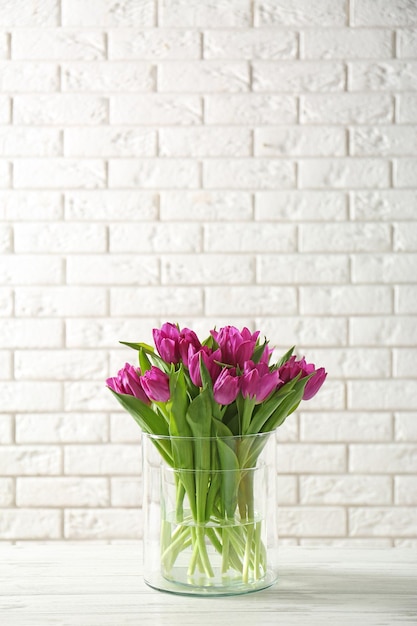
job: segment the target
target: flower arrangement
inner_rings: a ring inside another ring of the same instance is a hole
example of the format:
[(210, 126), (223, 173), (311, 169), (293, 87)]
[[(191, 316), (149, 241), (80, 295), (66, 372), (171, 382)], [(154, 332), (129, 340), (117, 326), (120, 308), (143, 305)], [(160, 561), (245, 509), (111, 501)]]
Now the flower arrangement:
[(212, 330), (205, 340), (201, 341), (193, 330), (170, 323), (152, 331), (156, 349), (144, 343), (122, 343), (138, 351), (139, 367), (126, 363), (117, 376), (107, 379), (107, 385), (120, 403), (133, 417), (144, 432), (151, 436), (164, 464), (171, 468), (175, 477), (176, 499), (174, 517), (163, 520), (161, 526), (161, 559), (163, 572), (168, 578), (180, 554), (189, 550), (187, 576), (190, 581), (197, 570), (209, 579), (214, 576), (208, 546), (221, 556), (221, 576), (237, 575), (243, 583), (261, 578), (265, 572), (265, 548), (262, 543), (261, 520), (257, 519), (252, 469), (256, 467), (267, 438), (298, 406), (302, 400), (309, 400), (317, 393), (327, 377), (325, 370), (296, 357), (292, 347), (278, 362), (270, 363), (273, 350), (266, 339), (261, 342), (259, 330), (252, 333), (247, 327), (240, 330), (232, 326)]

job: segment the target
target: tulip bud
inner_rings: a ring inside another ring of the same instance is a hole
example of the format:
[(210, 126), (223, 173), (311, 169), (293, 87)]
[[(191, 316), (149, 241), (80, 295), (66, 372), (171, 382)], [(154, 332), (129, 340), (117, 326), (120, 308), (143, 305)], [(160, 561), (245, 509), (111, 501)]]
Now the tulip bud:
[(169, 380), (168, 375), (155, 366), (152, 366), (141, 378), (141, 383), (146, 393), (151, 400), (158, 402), (164, 402), (168, 401), (170, 397)]
[(231, 404), (236, 398), (239, 392), (240, 385), (239, 382), (239, 377), (236, 377), (236, 372), (235, 368), (227, 369), (229, 368), (224, 368), (221, 372), (213, 386), (213, 394), (216, 402), (223, 405)]
[(142, 386), (140, 376), (140, 369), (133, 366), (133, 365), (126, 363), (124, 367), (118, 373), (117, 377), (108, 378), (106, 381), (108, 387), (117, 393), (131, 395), (139, 399), (144, 403), (149, 404), (149, 398), (146, 394)]

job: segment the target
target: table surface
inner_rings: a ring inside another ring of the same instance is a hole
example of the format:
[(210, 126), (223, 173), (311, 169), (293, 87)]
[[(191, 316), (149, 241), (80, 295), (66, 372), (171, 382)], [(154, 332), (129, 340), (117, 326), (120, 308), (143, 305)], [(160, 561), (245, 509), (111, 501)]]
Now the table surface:
[(287, 626), (307, 626), (328, 624), (332, 626), (417, 624), (417, 551), (401, 549), (355, 549), (284, 547), (280, 550), (279, 580), (272, 588), (243, 596), (209, 598), (178, 596), (153, 590), (142, 581), (140, 547), (136, 544), (47, 544), (0, 545), (0, 624), (7, 626), (135, 626), (141, 625), (194, 626), (266, 626), (280, 624)]

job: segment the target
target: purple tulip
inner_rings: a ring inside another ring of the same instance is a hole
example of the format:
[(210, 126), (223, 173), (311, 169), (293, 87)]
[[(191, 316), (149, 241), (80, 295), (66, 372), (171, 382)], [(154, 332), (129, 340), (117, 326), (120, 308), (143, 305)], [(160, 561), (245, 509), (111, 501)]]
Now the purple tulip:
[(215, 401), (220, 404), (223, 405), (231, 404), (236, 398), (240, 389), (240, 384), (239, 377), (236, 376), (236, 368), (224, 368), (221, 372), (213, 386), (213, 393)]
[(224, 363), (243, 368), (245, 362), (251, 359), (255, 348), (257, 339), (259, 335), (259, 330), (252, 334), (249, 329), (245, 327), (240, 332), (235, 326), (227, 326), (222, 328), (218, 331), (212, 329), (211, 334), (216, 341), (220, 348), (222, 357), (221, 360)]
[(187, 328), (179, 330), (177, 326), (171, 323), (164, 323), (160, 329), (153, 329), (153, 335), (155, 344), (159, 354), (166, 362), (178, 364), (181, 360), (188, 367), (188, 351), (190, 344), (196, 350), (201, 349), (201, 344), (195, 332)]
[(200, 356), (209, 373), (214, 384), (221, 371), (221, 366), (216, 361), (221, 361), (221, 351), (218, 349), (214, 351), (206, 346), (200, 347), (202, 348), (195, 352), (193, 346), (189, 346), (189, 359), (188, 364), (190, 377), (194, 385), (201, 387), (202, 383), (200, 367)]
[(164, 402), (168, 401), (170, 397), (169, 376), (153, 365), (141, 378), (141, 383), (148, 397), (152, 400), (158, 402)]
[(327, 376), (324, 368), (316, 369), (314, 364), (309, 364), (306, 362), (304, 357), (298, 360), (293, 356), (279, 368), (279, 378), (285, 383), (291, 380), (301, 373), (301, 379), (312, 374), (315, 374), (307, 381), (304, 391), (303, 400), (309, 400), (316, 394), (324, 382)]
[(244, 371), (241, 377), (241, 389), (243, 397), (255, 398), (256, 403), (261, 403), (275, 390), (281, 381), (279, 377), (278, 370), (274, 370), (270, 371), (268, 366), (263, 362), (256, 364), (251, 361), (247, 361), (244, 366)]
[(131, 395), (139, 399), (146, 404), (150, 403), (149, 397), (146, 394), (142, 386), (140, 376), (141, 373), (139, 369), (128, 363), (126, 363), (124, 367), (118, 373), (117, 377), (108, 378), (106, 381), (108, 387), (117, 393)]

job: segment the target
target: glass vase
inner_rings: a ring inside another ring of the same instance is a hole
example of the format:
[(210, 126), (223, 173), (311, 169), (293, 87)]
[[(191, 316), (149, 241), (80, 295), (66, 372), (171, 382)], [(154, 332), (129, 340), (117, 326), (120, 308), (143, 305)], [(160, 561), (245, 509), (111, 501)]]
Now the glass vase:
[(253, 435), (230, 437), (166, 437), (144, 434), (142, 438), (143, 465), (144, 579), (148, 585), (158, 590), (187, 595), (237, 595), (260, 590), (270, 586), (277, 580), (276, 475), (276, 440), (274, 432)]

